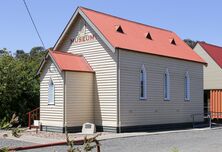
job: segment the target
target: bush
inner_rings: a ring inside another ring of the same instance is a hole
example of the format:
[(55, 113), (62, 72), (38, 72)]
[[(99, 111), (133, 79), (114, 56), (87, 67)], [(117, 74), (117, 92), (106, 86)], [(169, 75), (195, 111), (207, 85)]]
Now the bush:
[(19, 116), (19, 120), (22, 125), (27, 125), (27, 112), (39, 106), (39, 79), (36, 75), (37, 70), (39, 66), (40, 62), (45, 55), (46, 51), (41, 48), (33, 48), (30, 53), (26, 53), (19, 49), (15, 55), (13, 55), (8, 51), (6, 49), (0, 50), (0, 112), (0, 120), (10, 119), (11, 115), (15, 113)]

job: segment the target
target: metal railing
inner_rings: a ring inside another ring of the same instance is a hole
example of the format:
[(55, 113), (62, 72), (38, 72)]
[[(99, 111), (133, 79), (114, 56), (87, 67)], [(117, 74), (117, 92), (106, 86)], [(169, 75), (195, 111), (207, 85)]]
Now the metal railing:
[[(212, 128), (214, 126), (218, 126), (222, 125), (222, 112), (209, 112), (205, 113), (199, 113), (193, 114), (191, 115), (193, 123), (193, 128), (199, 127), (203, 126), (201, 127), (207, 127), (205, 126)], [(198, 120), (202, 120), (200, 119), (205, 120), (202, 122)]]
[(39, 120), (40, 118), (40, 108), (39, 107), (27, 113), (28, 117), (28, 126), (30, 130), (31, 128), (32, 125), (31, 125), (34, 121), (35, 120)]

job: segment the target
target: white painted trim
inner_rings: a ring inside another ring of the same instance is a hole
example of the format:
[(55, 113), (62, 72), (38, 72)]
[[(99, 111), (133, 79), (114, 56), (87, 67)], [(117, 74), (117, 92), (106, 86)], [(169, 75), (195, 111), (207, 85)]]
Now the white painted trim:
[[(143, 64), (140, 70), (140, 100), (146, 100), (147, 98), (147, 74), (146, 69), (144, 65), (145, 64)], [(143, 71), (143, 80), (144, 84), (143, 87), (143, 91), (144, 97), (141, 97), (141, 71)]]
[(184, 97), (185, 101), (190, 101), (190, 78), (188, 70), (185, 74), (184, 81), (184, 91), (185, 89), (184, 93)]
[(79, 13), (84, 19), (91, 27), (98, 35), (104, 42), (109, 48), (111, 51), (112, 49), (113, 54), (115, 51), (115, 47), (111, 45), (111, 44), (100, 31), (90, 20), (80, 9), (79, 12)]
[(78, 14), (82, 16), (83, 18), (91, 27), (98, 35), (100, 37), (113, 53), (115, 52), (115, 47), (111, 45), (111, 44), (100, 31), (90, 20), (84, 13), (85, 12), (82, 12), (80, 8), (77, 8), (77, 9), (71, 18), (64, 30), (59, 38), (56, 43), (54, 47), (54, 50), (57, 50), (57, 48), (60, 43), (60, 42), (63, 38), (67, 32), (70, 27), (77, 16)]
[[(165, 101), (170, 101), (170, 74), (169, 74), (169, 71), (167, 67), (165, 73), (164, 73), (164, 81), (163, 82), (164, 82), (164, 85), (163, 85), (164, 88), (163, 89), (164, 89), (164, 99)], [(165, 90), (165, 83), (166, 83), (167, 86)], [(165, 97), (165, 95), (167, 93), (167, 97)], [(166, 79), (165, 79), (165, 76), (166, 76)], [(166, 80), (167, 82), (165, 82)]]
[[(55, 104), (55, 85), (51, 77), (48, 84), (48, 86), (48, 105), (50, 106), (54, 106)], [(51, 96), (53, 100), (51, 101), (53, 102), (49, 101), (51, 93), (53, 95)], [(52, 87), (52, 90), (50, 90), (50, 87)], [(53, 91), (51, 92), (49, 92), (49, 91)]]
[(45, 57), (41, 62), (37, 72), (36, 75), (39, 75), (42, 69), (44, 64), (45, 64), (46, 60)]
[(118, 49), (116, 49), (117, 57), (117, 125), (119, 128), (119, 133), (121, 133), (121, 118), (120, 111), (121, 107), (120, 100), (121, 102), (120, 97), (121, 94), (120, 89), (120, 50)]
[(49, 55), (55, 65), (57, 69), (60, 73), (61, 75), (62, 72), (58, 65), (54, 59), (49, 52)]
[(59, 38), (56, 42), (53, 48), (53, 50), (57, 50), (57, 48), (63, 38), (67, 32), (73, 22), (79, 13), (79, 8), (80, 10), (79, 6), (75, 11), (68, 23), (61, 34)]
[(42, 61), (36, 75), (39, 75), (42, 69), (47, 61), (47, 60), (49, 56), (52, 60), (52, 61), (55, 65), (60, 74), (62, 73), (62, 72), (56, 62), (50, 54), (49, 52), (48, 52), (44, 59)]
[(46, 61), (46, 60), (48, 57), (49, 52), (47, 52), (47, 53), (42, 60), (38, 69), (36, 75), (39, 75)]

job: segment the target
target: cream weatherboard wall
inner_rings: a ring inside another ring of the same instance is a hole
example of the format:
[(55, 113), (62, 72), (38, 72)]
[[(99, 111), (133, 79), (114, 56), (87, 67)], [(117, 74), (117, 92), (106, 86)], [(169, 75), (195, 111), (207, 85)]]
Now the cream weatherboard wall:
[[(131, 51), (119, 50), (120, 78), (120, 116), (121, 126), (149, 125), (162, 124), (192, 122), (192, 118), (191, 115), (197, 113), (203, 113), (203, 65), (199, 63), (191, 62), (169, 58), (134, 52)], [(147, 100), (140, 100), (140, 71), (143, 64), (144, 64), (147, 74)], [(170, 101), (164, 101), (163, 91), (164, 75), (167, 67), (170, 75)], [(191, 101), (184, 101), (184, 79), (186, 71), (188, 71), (190, 76)], [(202, 121), (202, 118), (197, 118), (197, 121)]]
[(93, 104), (93, 85), (94, 73), (78, 72), (70, 72), (66, 71), (65, 74), (65, 110), (66, 108), (65, 115), (65, 120), (67, 127), (81, 127), (84, 123), (89, 122), (94, 123), (94, 114), (93, 109), (94, 111)]
[(203, 48), (197, 43), (197, 44), (193, 50), (200, 56), (208, 63), (208, 65), (204, 67), (204, 88), (205, 90), (210, 89), (222, 89), (222, 70), (219, 65), (215, 62)]
[[(41, 71), (40, 84), (40, 120), (43, 126), (48, 126), (49, 129), (51, 127), (49, 126), (58, 127), (63, 127), (63, 116), (64, 112), (63, 108), (64, 102), (64, 83), (63, 74), (60, 73), (57, 69), (53, 62), (52, 62), (50, 58), (49, 58), (47, 62), (44, 66), (42, 73)], [(55, 105), (48, 105), (48, 85), (50, 81), (51, 78), (53, 82), (55, 87), (55, 95), (54, 99), (55, 101)]]
[[(82, 18), (78, 17), (73, 24), (69, 30), (67, 34), (60, 44), (57, 48), (57, 50), (62, 50), (70, 52), (76, 54), (82, 54), (95, 72), (95, 78), (94, 85), (95, 89), (94, 100), (95, 124), (99, 126), (117, 127), (117, 62), (117, 58), (116, 53), (113, 53), (103, 41), (99, 37), (87, 23)], [(75, 39), (79, 33), (86, 35), (91, 35), (93, 34), (96, 38), (96, 40), (89, 41), (80, 43), (71, 43), (70, 39)]]

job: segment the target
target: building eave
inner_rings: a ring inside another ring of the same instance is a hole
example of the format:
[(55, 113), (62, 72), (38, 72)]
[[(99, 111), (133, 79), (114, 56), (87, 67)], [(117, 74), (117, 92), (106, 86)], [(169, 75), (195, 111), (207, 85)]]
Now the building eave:
[(96, 33), (104, 42), (114, 54), (115, 50), (115, 47), (113, 46), (112, 45), (105, 37), (100, 31), (92, 22), (81, 9), (81, 7), (78, 7), (72, 16), (65, 28), (59, 37), (59, 38), (56, 42), (53, 48), (53, 50), (58, 50), (58, 47), (63, 39), (65, 35), (66, 35), (72, 24), (77, 17), (79, 15), (85, 20)]

